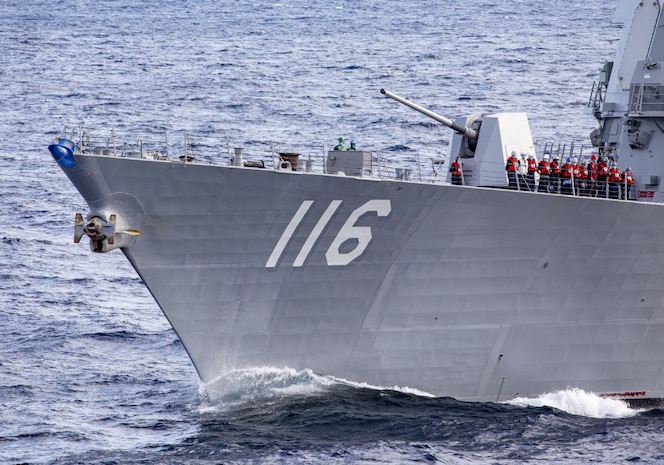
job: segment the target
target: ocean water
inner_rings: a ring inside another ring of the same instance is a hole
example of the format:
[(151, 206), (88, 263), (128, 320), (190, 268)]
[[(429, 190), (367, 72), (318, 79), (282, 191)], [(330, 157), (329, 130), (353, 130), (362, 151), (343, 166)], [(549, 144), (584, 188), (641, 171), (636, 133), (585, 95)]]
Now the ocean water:
[(380, 95), (383, 87), (447, 116), (500, 110), (528, 112), (535, 143), (583, 143), (596, 124), (585, 108), (600, 64), (612, 58), (621, 29), (610, 21), (617, 1), (595, 0), (512, 1), (460, 0), (404, 2), (395, 0), (250, 2), (165, 0), (159, 2), (70, 0), (4, 1), (0, 15), (0, 163), (0, 463), (70, 464), (387, 463), (499, 464), (518, 463), (664, 463), (664, 412), (658, 409), (638, 410), (573, 388), (535, 398), (483, 404), (434, 397), (406, 386), (370, 386), (286, 367), (258, 367), (225, 374), (212, 385), (203, 385), (167, 321), (121, 253), (91, 254), (86, 244), (73, 244), (73, 213), (87, 211), (83, 201), (52, 160), (46, 147), (64, 127), (89, 127), (157, 137), (172, 130), (174, 144), (185, 130), (193, 141), (219, 155), (238, 145), (257, 158), (271, 148), (319, 155), (343, 136), (400, 164), (445, 155), (452, 133), (446, 128)]

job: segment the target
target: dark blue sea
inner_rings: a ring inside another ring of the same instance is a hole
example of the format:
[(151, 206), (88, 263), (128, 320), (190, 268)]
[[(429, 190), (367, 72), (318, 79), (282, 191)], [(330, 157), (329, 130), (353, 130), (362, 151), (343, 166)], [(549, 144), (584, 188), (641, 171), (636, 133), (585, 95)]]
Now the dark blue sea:
[(85, 243), (73, 244), (74, 213), (87, 212), (86, 205), (50, 157), (46, 147), (66, 127), (88, 127), (136, 134), (184, 131), (210, 148), (243, 147), (256, 157), (276, 144), (282, 150), (316, 154), (332, 147), (338, 137), (354, 138), (359, 148), (373, 150), (401, 163), (445, 155), (452, 135), (449, 129), (379, 94), (383, 87), (447, 116), (496, 111), (527, 111), (536, 144), (586, 142), (596, 123), (585, 107), (600, 66), (613, 56), (621, 28), (610, 21), (618, 0), (418, 0), (288, 0), (281, 2), (222, 0), (4, 0), (0, 9), (0, 433), (0, 464), (165, 464), (328, 463), (332, 464), (437, 463), (460, 465), (664, 463), (664, 410), (639, 410), (574, 389), (503, 403), (466, 403), (450, 398), (437, 398), (407, 386), (370, 386), (285, 367), (261, 367), (225, 374), (214, 391), (202, 384), (174, 332), (120, 251), (93, 255)]

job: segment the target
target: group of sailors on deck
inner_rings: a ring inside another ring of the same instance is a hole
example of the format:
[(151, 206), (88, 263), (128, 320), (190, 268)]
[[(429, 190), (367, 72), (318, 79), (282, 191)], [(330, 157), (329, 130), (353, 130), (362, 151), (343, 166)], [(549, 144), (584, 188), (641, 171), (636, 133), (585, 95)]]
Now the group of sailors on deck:
[[(541, 161), (537, 163), (532, 154), (528, 155), (522, 154), (522, 161), (518, 158), (516, 152), (512, 152), (506, 163), (505, 169), (507, 173), (509, 189), (523, 190), (570, 195), (629, 199), (634, 180), (630, 166), (621, 172), (616, 161), (604, 156), (598, 158), (596, 154), (592, 154), (589, 162), (585, 165), (579, 164), (577, 157), (567, 157), (565, 163), (560, 165), (557, 155), (550, 160), (550, 153), (545, 153)], [(540, 180), (536, 186), (537, 173)]]
[[(629, 199), (632, 187), (634, 183), (634, 179), (630, 166), (621, 172), (616, 161), (606, 156), (591, 155), (590, 160), (586, 165), (579, 164), (577, 157), (567, 157), (565, 163), (560, 165), (558, 156), (553, 155), (553, 159), (547, 151), (539, 163), (535, 160), (534, 155), (521, 154), (521, 159), (518, 158), (516, 152), (512, 152), (506, 163), (505, 169), (507, 173), (508, 185), (510, 189), (569, 195), (612, 198), (613, 199)], [(458, 158), (450, 164), (451, 184), (464, 185), (462, 166)]]

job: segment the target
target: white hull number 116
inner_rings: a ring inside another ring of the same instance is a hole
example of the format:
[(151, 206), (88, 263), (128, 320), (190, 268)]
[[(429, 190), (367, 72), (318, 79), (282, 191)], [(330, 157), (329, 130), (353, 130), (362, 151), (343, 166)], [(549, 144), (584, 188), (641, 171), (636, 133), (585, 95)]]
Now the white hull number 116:
[[(328, 266), (344, 266), (349, 264), (363, 253), (372, 240), (372, 233), (370, 226), (355, 226), (356, 222), (366, 213), (375, 212), (378, 217), (387, 217), (391, 212), (391, 201), (384, 199), (374, 199), (367, 202), (352, 212), (332, 242), (325, 255)], [(265, 266), (267, 268), (275, 268), (293, 235), (313, 204), (313, 200), (305, 200), (294, 214), (273, 250)], [(304, 243), (293, 263), (293, 267), (302, 267), (317, 241), (327, 225), (341, 204), (343, 200), (333, 200), (319, 219)], [(356, 241), (356, 246), (350, 251), (341, 252), (340, 248), (345, 242), (351, 240)]]

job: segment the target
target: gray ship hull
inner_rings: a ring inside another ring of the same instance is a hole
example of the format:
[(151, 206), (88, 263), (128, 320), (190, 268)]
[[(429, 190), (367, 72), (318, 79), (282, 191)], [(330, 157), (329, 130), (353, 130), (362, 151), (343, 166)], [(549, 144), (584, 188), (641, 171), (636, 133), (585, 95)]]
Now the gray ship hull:
[(660, 204), (443, 185), (90, 155), (75, 155), (76, 166), (63, 169), (91, 207), (90, 216), (115, 214), (124, 227), (139, 230), (142, 235), (118, 235), (117, 242), (149, 289), (180, 338), (203, 381), (208, 383), (228, 370), (252, 366), (290, 367), (382, 386), (407, 386), (435, 394), (470, 400), (493, 401), (575, 387), (602, 394), (626, 398), (664, 398), (664, 295), (664, 235)]

